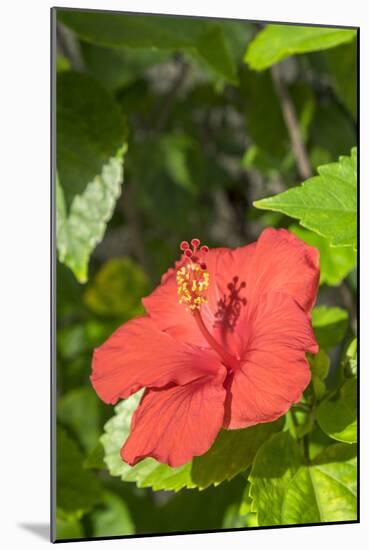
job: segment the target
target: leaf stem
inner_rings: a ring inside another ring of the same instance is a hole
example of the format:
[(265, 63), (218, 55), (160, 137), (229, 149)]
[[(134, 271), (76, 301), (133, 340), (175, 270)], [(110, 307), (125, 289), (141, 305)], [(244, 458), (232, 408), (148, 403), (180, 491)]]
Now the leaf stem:
[(303, 441), (303, 445), (304, 455), (308, 465), (310, 463), (309, 444), (309, 435), (307, 434), (305, 434), (302, 441)]
[(299, 411), (309, 413), (312, 411), (312, 407), (309, 405), (305, 403), (300, 403), (293, 405), (292, 409), (296, 411)]

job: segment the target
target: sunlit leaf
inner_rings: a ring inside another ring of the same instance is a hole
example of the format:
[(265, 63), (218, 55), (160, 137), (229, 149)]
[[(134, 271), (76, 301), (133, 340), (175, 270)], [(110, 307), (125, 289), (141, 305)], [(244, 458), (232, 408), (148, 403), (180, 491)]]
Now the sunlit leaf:
[(342, 362), (342, 366), (344, 371), (345, 376), (348, 378), (357, 377), (357, 338), (354, 338), (350, 343), (346, 351), (345, 356)]
[(356, 450), (351, 448), (346, 445), (336, 444), (323, 451), (309, 466), (302, 466), (289, 484), (283, 503), (282, 516), (282, 524), (298, 524), (355, 520), (357, 516), (356, 475)]
[(314, 333), (319, 344), (323, 349), (327, 350), (341, 342), (346, 332), (348, 325), (348, 311), (338, 307), (316, 306), (312, 312), (312, 322)]
[(242, 519), (243, 527), (254, 527), (258, 526), (257, 515), (255, 512), (252, 512), (252, 499), (249, 494), (250, 490), (250, 485), (248, 482), (245, 487), (241, 502), (239, 506), (238, 512)]
[(336, 247), (330, 246), (328, 239), (322, 237), (316, 233), (305, 229), (297, 225), (293, 225), (288, 229), (291, 231), (306, 243), (317, 248), (320, 253), (320, 285), (325, 283), (331, 286), (338, 286), (348, 274), (356, 266), (356, 252), (350, 247)]
[(254, 70), (263, 70), (289, 56), (309, 52), (328, 49), (347, 42), (351, 42), (356, 36), (356, 29), (350, 30), (325, 27), (293, 25), (278, 25), (270, 24), (257, 34), (256, 38), (250, 43), (243, 60)]
[(321, 166), (318, 169), (319, 175), (311, 178), (301, 185), (288, 190), (280, 194), (254, 202), (257, 208), (281, 212), (288, 216), (299, 219), (302, 226), (316, 232), (322, 236), (328, 238), (331, 244), (337, 246), (352, 246), (356, 249), (357, 221), (356, 223), (357, 209), (356, 148), (351, 151), (351, 157), (340, 156), (339, 162)]
[(124, 150), (120, 149), (102, 169), (101, 175), (96, 176), (86, 187), (83, 193), (74, 196), (68, 215), (66, 208), (63, 190), (58, 180), (56, 184), (57, 188), (56, 199), (57, 205), (56, 209), (57, 227), (57, 245), (59, 260), (64, 263), (72, 270), (79, 282), (87, 282), (89, 257), (96, 245), (100, 242), (104, 235), (107, 223), (112, 215), (116, 201), (120, 195), (123, 172), (122, 164)]
[(261, 526), (282, 524), (282, 508), (289, 484), (303, 462), (300, 453), (297, 442), (290, 436), (288, 432), (284, 432), (275, 435), (262, 445), (256, 455), (255, 460), (249, 478), (251, 484), (250, 495), (253, 501), (251, 510), (257, 513), (258, 523)]
[(324, 396), (326, 389), (324, 381), (328, 374), (330, 366), (330, 359), (327, 353), (321, 348), (318, 353), (314, 355), (309, 356), (309, 362), (311, 370), (312, 378), (312, 384), (316, 398), (320, 399)]
[(320, 426), (324, 432), (332, 438), (339, 441), (347, 443), (355, 443), (357, 440), (357, 386), (356, 379), (352, 378), (344, 382), (343, 386), (336, 392), (334, 396), (321, 402), (317, 410), (317, 418)]
[(352, 520), (356, 519), (356, 447), (340, 444), (336, 444), (327, 448), (314, 459), (311, 464), (306, 464), (300, 453), (297, 443), (286, 431), (274, 436), (259, 449), (249, 478), (251, 483), (250, 494), (253, 500), (252, 509), (257, 513), (259, 525), (264, 526)]

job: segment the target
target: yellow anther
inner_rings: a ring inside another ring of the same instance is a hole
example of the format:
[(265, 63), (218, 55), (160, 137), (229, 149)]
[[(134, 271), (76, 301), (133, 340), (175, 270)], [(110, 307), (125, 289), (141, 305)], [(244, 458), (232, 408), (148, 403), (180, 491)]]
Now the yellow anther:
[(193, 311), (200, 308), (202, 304), (207, 302), (206, 292), (209, 285), (209, 273), (200, 267), (197, 263), (191, 262), (180, 268), (177, 272), (176, 277), (178, 289), (177, 288), (179, 303), (186, 304), (187, 308)]

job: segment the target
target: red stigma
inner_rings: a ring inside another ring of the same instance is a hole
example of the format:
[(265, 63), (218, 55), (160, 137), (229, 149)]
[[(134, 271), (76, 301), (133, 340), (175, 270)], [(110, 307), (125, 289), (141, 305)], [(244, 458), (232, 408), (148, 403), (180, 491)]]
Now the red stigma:
[(180, 245), (180, 249), (183, 251), (184, 251), (190, 248), (190, 246), (188, 242), (186, 241), (182, 241)]
[(186, 241), (182, 241), (180, 244), (180, 248), (183, 252), (183, 256), (191, 259), (191, 262), (198, 264), (201, 270), (206, 271), (207, 267), (205, 263), (200, 263), (200, 259), (198, 253), (201, 252), (205, 254), (209, 252), (209, 247), (205, 245), (201, 246), (200, 251), (199, 249), (200, 243), (200, 239), (194, 237), (190, 242)]

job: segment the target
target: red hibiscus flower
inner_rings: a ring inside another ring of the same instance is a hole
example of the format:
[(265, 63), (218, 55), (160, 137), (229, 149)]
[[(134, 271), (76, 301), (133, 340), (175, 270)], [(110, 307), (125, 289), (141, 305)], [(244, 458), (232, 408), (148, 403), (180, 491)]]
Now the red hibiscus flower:
[(121, 459), (132, 465), (149, 456), (173, 467), (180, 466), (209, 449), (221, 428), (236, 429), (274, 420), (286, 413), (292, 404), (299, 401), (310, 380), (310, 372), (305, 352), (315, 353), (319, 350), (312, 331), (310, 312), (316, 299), (319, 277), (319, 256), (317, 250), (305, 244), (286, 230), (265, 229), (256, 243), (234, 249), (200, 247), (199, 239), (181, 243), (182, 257), (162, 278), (161, 284), (142, 301), (148, 314), (132, 320), (123, 325), (94, 353), (91, 380), (94, 389), (104, 402), (114, 404), (121, 398), (126, 398), (141, 388), (147, 388), (133, 416), (130, 435), (121, 450)]

